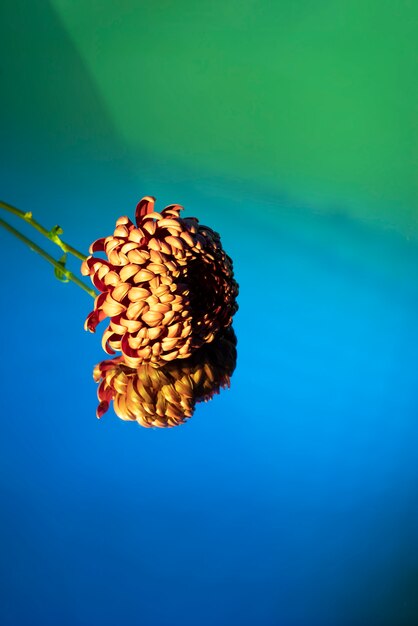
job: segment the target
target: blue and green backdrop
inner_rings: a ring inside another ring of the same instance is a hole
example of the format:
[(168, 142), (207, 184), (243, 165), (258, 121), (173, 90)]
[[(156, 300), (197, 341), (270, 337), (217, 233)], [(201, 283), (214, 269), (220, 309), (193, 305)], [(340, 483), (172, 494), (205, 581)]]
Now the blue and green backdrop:
[(111, 411), (98, 423), (92, 366), (102, 358), (99, 338), (83, 332), (83, 321), (92, 306), (88, 296), (73, 285), (56, 282), (50, 267), (4, 231), (0, 233), (2, 354), (1, 373), (1, 623), (7, 625), (195, 626), (412, 625), (418, 621), (418, 502), (417, 498), (418, 376), (418, 252), (416, 95), (416, 4), (407, 0), (221, 1), (4, 0), (1, 4), (1, 197), (50, 226), (60, 223), (66, 239), (84, 251), (95, 238), (110, 233), (118, 215), (131, 214), (139, 197), (156, 195), (159, 208), (176, 201), (218, 232), (233, 261), (241, 290), (235, 325), (239, 343), (238, 365), (230, 389), (198, 409), (187, 425), (169, 431), (147, 430), (119, 421)]

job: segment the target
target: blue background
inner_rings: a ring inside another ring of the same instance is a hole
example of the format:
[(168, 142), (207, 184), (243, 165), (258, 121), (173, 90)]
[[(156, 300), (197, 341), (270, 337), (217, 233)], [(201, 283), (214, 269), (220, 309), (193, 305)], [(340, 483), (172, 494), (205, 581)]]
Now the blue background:
[[(217, 53), (228, 61), (229, 45), (246, 53), (240, 33), (228, 41), (236, 13), (190, 16), (190, 3), (136, 3), (143, 16), (132, 13), (132, 3), (107, 3), (102, 25), (83, 14), (81, 4), (71, 13), (72, 2), (3, 2), (1, 197), (24, 210), (31, 210), (42, 225), (64, 227), (64, 240), (85, 251), (95, 238), (111, 233), (118, 216), (131, 215), (140, 196), (156, 195), (158, 209), (174, 201), (220, 233), (225, 248), (233, 259), (241, 296), (234, 325), (238, 337), (238, 365), (229, 390), (200, 406), (188, 424), (169, 430), (148, 430), (120, 421), (111, 411), (97, 422), (93, 365), (103, 358), (98, 337), (84, 332), (83, 323), (93, 303), (83, 291), (54, 280), (52, 268), (4, 231), (0, 233), (2, 358), (0, 363), (2, 421), (0, 437), (1, 541), (0, 622), (5, 625), (117, 626), (415, 625), (418, 620), (418, 239), (414, 188), (405, 173), (412, 170), (412, 127), (380, 60), (364, 53), (364, 63), (382, 70), (372, 101), (386, 104), (400, 123), (341, 161), (346, 135), (322, 139), (322, 120), (306, 141), (306, 169), (295, 159), (286, 169), (273, 159), (275, 166), (263, 179), (259, 160), (264, 140), (270, 149), (286, 145), (290, 153), (305, 111), (296, 112), (289, 135), (267, 133), (276, 127), (270, 115), (276, 110), (263, 90), (256, 92), (255, 117), (263, 110), (272, 125), (228, 136), (228, 114), (216, 129), (225, 133), (225, 151), (209, 143), (205, 153), (177, 143), (178, 157), (168, 151), (152, 100), (142, 101), (143, 114), (155, 115), (151, 130), (140, 115), (133, 133), (144, 132), (144, 142), (129, 140), (116, 122), (125, 115), (106, 101), (106, 92), (77, 36), (77, 25), (97, 42), (96, 65), (100, 67), (100, 33), (113, 34), (141, 49), (127, 25), (135, 15), (157, 31), (159, 23), (188, 30), (187, 17), (203, 29), (209, 21), (225, 46)], [(394, 24), (395, 39), (387, 43), (386, 56), (408, 64), (408, 3), (376, 3), (377, 11), (384, 7), (382, 27), (370, 10), (365, 17), (355, 1), (341, 24), (353, 32), (384, 40), (386, 24)], [(302, 23), (318, 54), (334, 21), (318, 32), (309, 2), (294, 14), (288, 3), (264, 4), (292, 32)], [(143, 61), (170, 59), (170, 42), (141, 50)], [(347, 107), (360, 117), (371, 103), (359, 91)], [(253, 17), (262, 36), (260, 3), (244, 3), (249, 26)], [(180, 120), (182, 132), (199, 144), (196, 120)], [(123, 68), (133, 57), (116, 46), (110, 49)], [(308, 146), (328, 156), (316, 170)], [(311, 46), (302, 47), (300, 75), (311, 57)], [(285, 91), (283, 109), (278, 111), (278, 125), (293, 102)], [(392, 158), (396, 161), (395, 184), (385, 186)], [(210, 74), (211, 55), (203, 55), (199, 70)], [(120, 76), (112, 65), (106, 68), (108, 83)], [(180, 78), (188, 60), (173, 59)], [(246, 100), (241, 114), (253, 119), (254, 110)], [(197, 116), (199, 124), (210, 118), (203, 108)], [(269, 45), (259, 54), (272, 57), (276, 51)], [(323, 97), (338, 118), (338, 104)], [(335, 161), (329, 181), (322, 172)], [(31, 229), (9, 218), (29, 236)], [(235, 97), (227, 93), (222, 112)], [(158, 137), (157, 147), (150, 149), (153, 132)], [(355, 128), (362, 137), (368, 125)], [(333, 123), (346, 128), (346, 118)]]

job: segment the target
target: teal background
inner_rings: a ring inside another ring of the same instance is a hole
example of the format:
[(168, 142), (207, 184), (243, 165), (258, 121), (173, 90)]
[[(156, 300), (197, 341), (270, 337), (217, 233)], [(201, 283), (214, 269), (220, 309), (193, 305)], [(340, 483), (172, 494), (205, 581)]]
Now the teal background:
[[(84, 251), (95, 238), (110, 233), (119, 214), (132, 214), (140, 196), (156, 195), (159, 208), (176, 201), (219, 233), (234, 262), (241, 293), (235, 327), (239, 342), (238, 363), (230, 391), (199, 407), (189, 424), (169, 431), (147, 430), (119, 421), (111, 411), (98, 423), (92, 368), (102, 357), (99, 338), (83, 332), (83, 320), (92, 307), (87, 293), (54, 280), (51, 268), (4, 231), (0, 235), (2, 345), (0, 467), (2, 553), (0, 622), (9, 625), (88, 625), (201, 626), (412, 625), (418, 622), (417, 382), (418, 249), (416, 100), (417, 8), (413, 1), (187, 2), (3, 0), (0, 8), (1, 56), (1, 198), (28, 211), (47, 227), (59, 222), (68, 241)], [(9, 218), (28, 235), (31, 230)]]

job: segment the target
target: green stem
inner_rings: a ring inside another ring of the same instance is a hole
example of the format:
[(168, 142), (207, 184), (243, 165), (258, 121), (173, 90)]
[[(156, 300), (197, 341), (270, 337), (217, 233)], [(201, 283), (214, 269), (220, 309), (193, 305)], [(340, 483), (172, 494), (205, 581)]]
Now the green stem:
[(64, 253), (68, 253), (83, 261), (87, 258), (87, 257), (60, 239), (59, 234), (62, 234), (62, 229), (58, 226), (56, 226), (52, 229), (48, 231), (34, 219), (31, 212), (24, 212), (3, 201), (0, 200), (0, 207), (24, 220), (37, 230), (39, 232), (61, 248)]
[(91, 296), (95, 298), (97, 294), (94, 290), (90, 288), (79, 279), (51, 256), (36, 244), (2, 219), (0, 219), (0, 225), (28, 246), (32, 250), (37, 253), (56, 268), (67, 278), (73, 282), (85, 291)]

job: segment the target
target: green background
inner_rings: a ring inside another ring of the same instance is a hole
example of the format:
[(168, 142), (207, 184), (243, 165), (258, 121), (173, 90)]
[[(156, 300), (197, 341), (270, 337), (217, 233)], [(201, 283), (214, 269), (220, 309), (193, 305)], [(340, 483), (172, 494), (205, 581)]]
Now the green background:
[[(222, 178), (230, 190), (232, 181), (244, 184), (249, 206), (260, 188), (294, 205), (307, 205), (316, 212), (340, 212), (385, 228), (393, 228), (412, 238), (418, 235), (417, 206), (417, 3), (406, 0), (294, 1), (195, 2), (171, 1), (56, 0), (30, 3), (30, 12), (4, 1), (4, 34), (2, 39), (7, 55), (2, 64), (4, 117), (15, 144), (23, 137), (36, 139), (39, 144), (29, 158), (54, 148), (76, 151), (70, 161), (75, 168), (86, 150), (92, 163), (125, 158), (135, 180), (191, 180), (192, 184)], [(74, 184), (83, 184), (83, 175), (75, 173)], [(36, 62), (42, 63), (42, 71), (32, 71)], [(15, 88), (21, 80), (25, 89)]]

